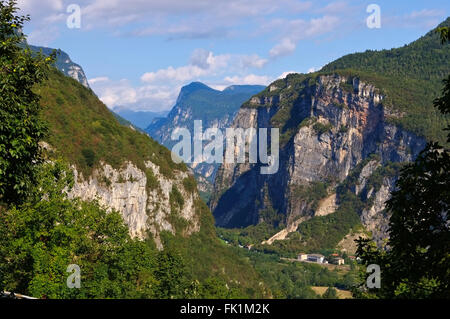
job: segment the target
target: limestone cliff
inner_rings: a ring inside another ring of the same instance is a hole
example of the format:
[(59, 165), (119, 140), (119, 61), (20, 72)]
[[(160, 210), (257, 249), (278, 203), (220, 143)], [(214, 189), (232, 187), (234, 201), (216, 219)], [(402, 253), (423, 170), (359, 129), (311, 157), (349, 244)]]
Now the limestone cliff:
[(160, 145), (146, 134), (126, 125), (121, 125), (115, 117), (99, 99), (90, 90), (55, 69), (49, 73), (49, 79), (41, 89), (45, 106), (44, 117), (48, 121), (49, 133), (46, 139), (51, 158), (62, 158), (72, 166), (74, 172), (75, 184), (70, 195), (86, 200), (98, 199), (99, 203), (108, 209), (114, 209), (121, 213), (133, 237), (143, 238), (147, 236), (154, 239), (158, 247), (162, 249), (161, 232), (169, 232), (177, 236), (187, 237), (200, 230), (200, 219), (199, 196), (194, 178), (184, 163), (178, 164), (172, 161), (170, 151)]
[[(222, 164), (217, 174), (214, 193), (210, 204), (219, 226), (228, 227), (239, 227), (266, 222), (289, 227), (297, 220), (332, 214), (342, 201), (336, 190), (352, 176), (352, 191), (364, 201), (366, 207), (358, 212), (362, 223), (379, 242), (386, 237), (387, 219), (383, 214), (384, 204), (395, 184), (396, 174), (384, 174), (386, 165), (411, 161), (425, 145), (426, 140), (393, 124), (392, 119), (399, 116), (383, 103), (385, 98), (380, 89), (356, 76), (347, 76), (332, 73), (309, 76), (305, 75), (291, 75), (270, 85), (268, 89), (254, 97), (242, 106), (233, 123), (233, 127), (280, 127), (280, 166), (277, 173), (270, 175), (260, 175), (259, 164)], [(312, 187), (317, 184), (324, 185), (326, 190), (319, 198), (314, 197)]]
[[(188, 235), (199, 230), (199, 222), (195, 210), (194, 202), (198, 197), (197, 193), (185, 189), (183, 181), (190, 176), (185, 172), (178, 171), (172, 180), (159, 173), (159, 167), (150, 161), (145, 162), (147, 168), (151, 170), (158, 183), (156, 188), (150, 189), (147, 182), (147, 174), (130, 162), (126, 163), (121, 169), (114, 169), (110, 164), (102, 163), (100, 168), (95, 170), (93, 174), (87, 178), (83, 177), (74, 166), (75, 184), (69, 196), (78, 197), (84, 200), (98, 200), (100, 204), (107, 208), (119, 211), (128, 227), (131, 235), (143, 239), (149, 234), (154, 238), (158, 248), (162, 248), (160, 237), (161, 231), (168, 231), (173, 234)], [(182, 206), (179, 210), (179, 217), (186, 221), (187, 226), (180, 230), (172, 223), (171, 198), (171, 193), (174, 187), (181, 193), (184, 199)]]

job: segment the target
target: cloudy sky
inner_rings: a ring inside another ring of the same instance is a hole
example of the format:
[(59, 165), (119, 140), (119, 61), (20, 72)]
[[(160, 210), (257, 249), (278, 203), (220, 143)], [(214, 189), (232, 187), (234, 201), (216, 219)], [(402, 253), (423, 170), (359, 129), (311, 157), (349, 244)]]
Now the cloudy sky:
[[(64, 50), (85, 70), (91, 86), (104, 103), (111, 108), (119, 106), (132, 109), (157, 111), (170, 109), (173, 105), (180, 88), (193, 81), (200, 81), (220, 90), (232, 84), (266, 84), (290, 72), (310, 72), (343, 55), (368, 49), (381, 49), (401, 46), (416, 39), (445, 19), (450, 13), (450, 2), (446, 0), (353, 1), (245, 0), (18, 0), (23, 13), (30, 13), (32, 21), (25, 26), (29, 44), (47, 46)], [(377, 4), (381, 10), (381, 28), (368, 28), (366, 21), (371, 12), (366, 12), (369, 4)], [(73, 11), (67, 12), (71, 4), (77, 4), (81, 10), (81, 28), (69, 28), (67, 21)]]

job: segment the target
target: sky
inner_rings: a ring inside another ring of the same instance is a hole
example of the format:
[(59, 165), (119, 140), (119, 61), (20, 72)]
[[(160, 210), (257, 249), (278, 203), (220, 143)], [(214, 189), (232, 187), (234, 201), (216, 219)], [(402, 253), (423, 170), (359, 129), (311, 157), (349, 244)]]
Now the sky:
[[(315, 71), (330, 62), (346, 54), (368, 50), (388, 49), (405, 45), (423, 35), (448, 17), (450, 10), (450, 2), (446, 0), (355, 1), (351, 0), (322, 1), (276, 0), (42, 0), (19, 0), (18, 4), (23, 14), (30, 14), (32, 20), (26, 24), (24, 29), (30, 44), (58, 48), (68, 53), (73, 61), (82, 66), (94, 91), (109, 108), (154, 111), (169, 110), (174, 104), (181, 87), (194, 81), (200, 81), (220, 91), (230, 85), (245, 84), (257, 84), (266, 85), (289, 73), (306, 73)], [(373, 3), (380, 9), (379, 20), (373, 19), (377, 12), (369, 8)], [(77, 15), (73, 5), (80, 9), (79, 20)]]

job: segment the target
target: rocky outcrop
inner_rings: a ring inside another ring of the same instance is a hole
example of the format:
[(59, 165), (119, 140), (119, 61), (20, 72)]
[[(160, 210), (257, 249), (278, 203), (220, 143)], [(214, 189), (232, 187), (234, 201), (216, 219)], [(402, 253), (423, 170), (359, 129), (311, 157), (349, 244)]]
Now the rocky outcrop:
[[(67, 53), (63, 51), (58, 51), (57, 53), (56, 60), (55, 64), (56, 68), (66, 75), (74, 79), (89, 89), (89, 84), (86, 76), (81, 66), (77, 64), (72, 61)], [(35, 46), (30, 45), (29, 47), (36, 52), (41, 52), (45, 55), (50, 55), (55, 49), (45, 47), (41, 47)]]
[[(288, 226), (300, 218), (331, 214), (339, 205), (339, 198), (331, 198), (337, 186), (346, 181), (357, 166), (364, 162), (368, 162), (360, 171), (353, 189), (354, 193), (363, 197), (370, 207), (359, 213), (363, 224), (377, 238), (386, 237), (386, 217), (382, 215), (384, 203), (395, 184), (395, 178), (386, 178), (381, 187), (368, 189), (366, 183), (378, 168), (392, 162), (407, 162), (412, 160), (425, 145), (425, 140), (393, 124), (389, 119), (395, 114), (383, 104), (384, 97), (375, 86), (356, 77), (331, 74), (314, 77), (303, 75), (290, 75), (286, 79), (278, 80), (262, 93), (255, 96), (242, 106), (234, 121), (232, 126), (236, 128), (259, 127), (280, 127), (280, 166), (277, 173), (270, 175), (260, 175), (259, 170), (260, 164), (224, 164), (219, 168), (215, 182), (215, 188), (210, 205), (219, 226), (228, 227), (240, 227), (259, 223), (263, 221), (270, 222), (264, 213), (269, 208), (282, 215), (282, 223)], [(322, 183), (328, 187), (328, 195), (317, 205), (310, 202), (318, 200), (308, 196), (308, 189), (315, 183)], [(376, 155), (377, 160), (368, 160), (372, 155)]]
[(361, 222), (365, 227), (372, 235), (372, 239), (376, 242), (378, 246), (384, 246), (384, 242), (388, 237), (389, 216), (387, 214), (385, 210), (385, 203), (390, 197), (390, 193), (394, 190), (395, 186), (395, 179), (384, 178), (381, 188), (375, 193), (373, 193), (373, 189), (369, 190), (368, 195), (368, 199), (372, 199), (373, 204), (369, 207), (364, 209), (361, 214)]
[(313, 216), (325, 216), (331, 214), (335, 212), (337, 207), (336, 197), (336, 193), (334, 193), (329, 196), (323, 199), (319, 204), (319, 205), (315, 211), (315, 215)]
[[(145, 239), (149, 233), (154, 238), (158, 248), (162, 248), (160, 237), (161, 231), (168, 231), (173, 234), (186, 236), (200, 230), (199, 222), (194, 203), (198, 196), (196, 192), (190, 192), (184, 188), (183, 181), (190, 176), (185, 172), (175, 172), (175, 177), (170, 179), (161, 174), (158, 166), (148, 160), (145, 164), (147, 168), (151, 170), (158, 183), (158, 187), (150, 187), (147, 178), (147, 174), (130, 162), (126, 163), (121, 169), (115, 169), (111, 165), (103, 163), (88, 178), (84, 178), (74, 166), (74, 173), (75, 183), (69, 195), (71, 197), (78, 197), (84, 200), (95, 200), (108, 209), (113, 209), (119, 211), (128, 227), (131, 236)], [(182, 207), (178, 210), (179, 217), (186, 221), (187, 227), (179, 230), (172, 222), (172, 213), (170, 196), (174, 186), (182, 195), (184, 200)]]

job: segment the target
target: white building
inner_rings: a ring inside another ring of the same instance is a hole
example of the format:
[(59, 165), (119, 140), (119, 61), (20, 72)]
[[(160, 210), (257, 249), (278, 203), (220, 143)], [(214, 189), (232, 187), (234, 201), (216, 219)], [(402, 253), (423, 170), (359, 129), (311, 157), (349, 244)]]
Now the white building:
[(301, 261), (306, 261), (308, 257), (308, 255), (304, 253), (300, 253), (299, 255), (298, 253), (298, 257), (297, 259)]
[(339, 265), (343, 265), (345, 263), (344, 259), (340, 257), (337, 257), (333, 259), (333, 263)]
[(307, 256), (307, 260), (313, 262), (319, 263), (323, 263), (324, 262), (324, 258), (325, 258), (323, 255), (319, 254), (308, 254)]

